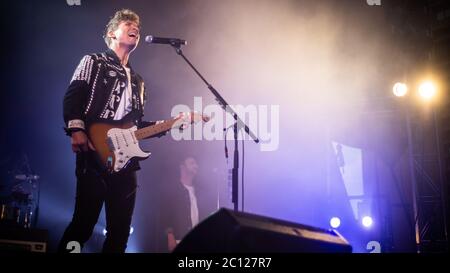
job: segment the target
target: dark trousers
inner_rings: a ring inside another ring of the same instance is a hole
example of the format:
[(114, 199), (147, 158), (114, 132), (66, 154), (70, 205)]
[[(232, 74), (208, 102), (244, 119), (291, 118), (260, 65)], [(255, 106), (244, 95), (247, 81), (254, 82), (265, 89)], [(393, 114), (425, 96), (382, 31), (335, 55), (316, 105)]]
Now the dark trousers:
[(104, 202), (105, 203), (106, 223), (106, 228), (107, 232), (103, 247), (103, 252), (117, 252), (121, 253), (125, 252), (129, 235), (131, 223), (135, 202), (137, 184), (135, 171), (129, 171), (125, 173), (111, 174), (106, 174), (100, 170), (92, 152), (77, 154), (77, 161), (76, 170), (77, 182), (76, 191), (75, 208), (72, 220), (63, 235), (58, 247), (58, 252), (68, 252), (67, 247), (69, 241), (76, 241), (82, 247), (90, 238), (97, 222)]

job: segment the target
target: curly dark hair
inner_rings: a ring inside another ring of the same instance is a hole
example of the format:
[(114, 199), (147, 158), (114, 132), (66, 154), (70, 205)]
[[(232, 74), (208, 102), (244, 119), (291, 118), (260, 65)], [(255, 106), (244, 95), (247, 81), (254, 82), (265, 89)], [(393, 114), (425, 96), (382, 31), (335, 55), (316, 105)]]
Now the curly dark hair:
[(122, 9), (118, 11), (115, 14), (109, 21), (105, 28), (104, 36), (103, 37), (105, 42), (109, 47), (111, 43), (111, 38), (106, 34), (111, 31), (115, 31), (118, 27), (121, 22), (126, 21), (130, 21), (135, 22), (138, 26), (140, 29), (140, 19), (138, 15), (133, 11), (129, 9)]

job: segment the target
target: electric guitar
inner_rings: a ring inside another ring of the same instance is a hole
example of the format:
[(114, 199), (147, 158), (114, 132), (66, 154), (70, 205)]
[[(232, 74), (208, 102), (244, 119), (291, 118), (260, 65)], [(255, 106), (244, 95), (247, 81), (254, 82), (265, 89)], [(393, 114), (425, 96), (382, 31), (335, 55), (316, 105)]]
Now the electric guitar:
[(182, 113), (173, 119), (165, 120), (156, 124), (139, 129), (132, 121), (112, 122), (108, 123), (104, 122), (91, 124), (88, 129), (88, 136), (96, 151), (101, 165), (105, 167), (108, 172), (115, 173), (125, 170), (131, 161), (138, 160), (142, 160), (146, 159), (150, 156), (151, 152), (144, 152), (139, 146), (139, 141), (171, 130), (172, 128), (185, 129), (191, 124), (200, 121), (209, 122), (209, 117), (193, 112), (191, 113)]

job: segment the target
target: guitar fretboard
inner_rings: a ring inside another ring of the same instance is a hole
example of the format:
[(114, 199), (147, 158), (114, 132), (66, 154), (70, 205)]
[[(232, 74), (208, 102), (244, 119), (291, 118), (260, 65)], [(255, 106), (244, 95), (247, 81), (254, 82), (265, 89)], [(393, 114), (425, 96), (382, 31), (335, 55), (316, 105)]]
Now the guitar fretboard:
[(173, 126), (179, 119), (180, 118), (176, 118), (176, 119), (165, 120), (161, 123), (142, 128), (135, 131), (135, 135), (138, 140), (144, 139), (170, 130)]

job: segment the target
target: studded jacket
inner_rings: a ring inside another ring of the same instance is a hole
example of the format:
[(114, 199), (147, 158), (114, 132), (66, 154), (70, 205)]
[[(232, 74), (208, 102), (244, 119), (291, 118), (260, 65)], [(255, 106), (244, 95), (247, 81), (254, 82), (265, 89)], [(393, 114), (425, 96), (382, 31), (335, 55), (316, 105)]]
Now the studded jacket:
[[(75, 71), (63, 100), (63, 115), (66, 127), (65, 129), (68, 134), (75, 130), (83, 130), (93, 122), (113, 120), (121, 100), (123, 91), (125, 92), (128, 80), (126, 72), (122, 66), (115, 52), (110, 49), (102, 53), (90, 54), (83, 57)], [(142, 119), (146, 97), (146, 92), (142, 78), (130, 67), (130, 71), (132, 92), (132, 111), (126, 116), (132, 118), (138, 126), (142, 123)]]

